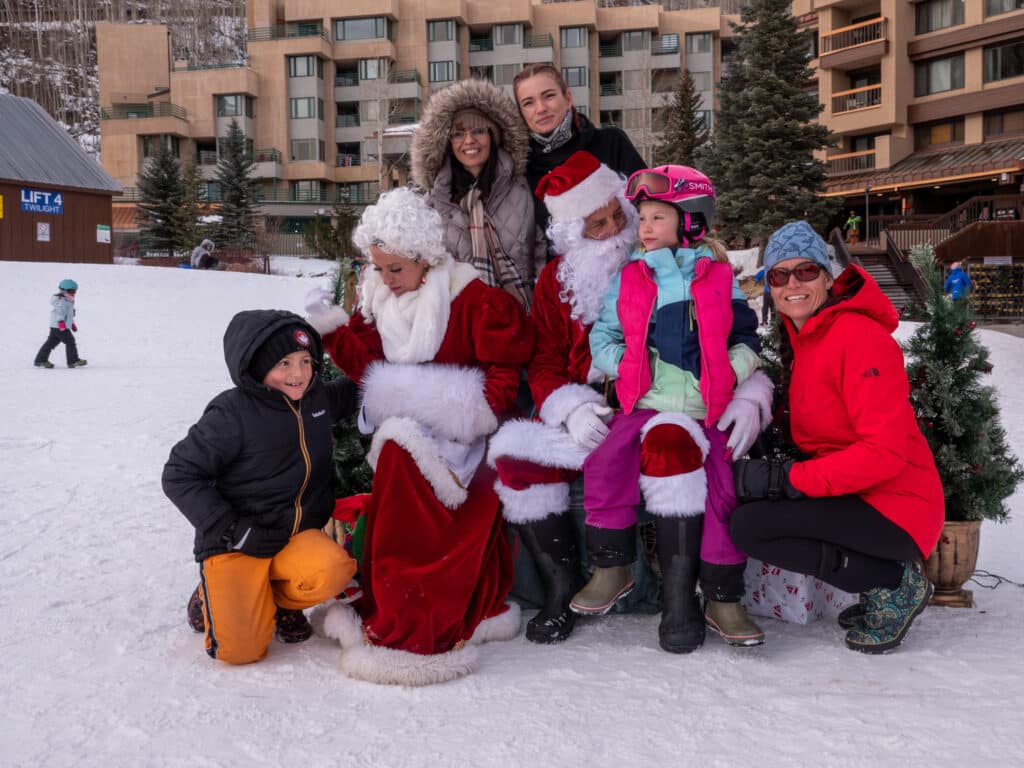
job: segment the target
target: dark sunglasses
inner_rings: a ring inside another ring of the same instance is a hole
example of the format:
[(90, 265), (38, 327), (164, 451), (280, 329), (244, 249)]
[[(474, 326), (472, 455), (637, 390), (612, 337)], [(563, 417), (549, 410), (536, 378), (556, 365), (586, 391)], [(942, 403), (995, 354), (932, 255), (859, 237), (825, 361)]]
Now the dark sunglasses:
[(767, 273), (767, 279), (770, 286), (775, 287), (781, 287), (788, 284), (790, 276), (794, 275), (799, 282), (809, 282), (817, 279), (823, 270), (822, 266), (814, 262), (807, 262), (799, 265), (791, 270), (779, 267), (772, 268)]

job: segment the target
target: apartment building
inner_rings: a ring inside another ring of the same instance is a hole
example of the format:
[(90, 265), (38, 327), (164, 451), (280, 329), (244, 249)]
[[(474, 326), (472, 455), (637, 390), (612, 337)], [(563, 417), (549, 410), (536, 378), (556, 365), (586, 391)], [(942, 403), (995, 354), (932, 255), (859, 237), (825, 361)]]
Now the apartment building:
[[(893, 218), (946, 212), (977, 196), (1019, 196), (1024, 190), (1024, 0), (794, 0), (791, 7), (804, 26), (816, 30), (815, 60), (819, 100), (825, 107), (820, 119), (836, 134), (840, 144), (827, 153), (829, 172), (827, 194), (844, 198), (845, 206), (874, 217), (873, 230)], [(1002, 208), (974, 212), (995, 219), (1022, 215), (1010, 201)]]
[(297, 0), (250, 0), (247, 7), (247, 63), (231, 67), (196, 67), (185, 61), (171, 61), (167, 28), (159, 25), (98, 24), (102, 156), (105, 167), (126, 188), (125, 205), (129, 205), (141, 165), (164, 143), (183, 160), (199, 163), (211, 199), (216, 200), (215, 172), (219, 143), (232, 119), (237, 119), (252, 148), (264, 212), (293, 229), (342, 198), (360, 206), (373, 201), (380, 191), (406, 181), (411, 131), (432, 91), (469, 76), (484, 78), (511, 91), (512, 79), (525, 63), (551, 62), (562, 69), (578, 109), (597, 123), (622, 127), (647, 157), (659, 138), (662, 110), (671, 97), (683, 66), (693, 72), (710, 126), (723, 53), (728, 53), (740, 0), (670, 0), (640, 4), (610, 0)]

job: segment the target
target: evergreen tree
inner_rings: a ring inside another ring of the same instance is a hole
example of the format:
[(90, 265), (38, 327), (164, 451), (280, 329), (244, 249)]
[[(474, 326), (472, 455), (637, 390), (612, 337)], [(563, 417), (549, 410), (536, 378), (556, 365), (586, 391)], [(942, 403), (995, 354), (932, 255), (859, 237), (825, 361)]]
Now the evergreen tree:
[(158, 152), (144, 163), (137, 180), (141, 200), (137, 207), (140, 228), (148, 250), (157, 251), (172, 251), (177, 243), (176, 218), (181, 198), (180, 164), (167, 145), (162, 143)]
[(685, 68), (680, 75), (678, 87), (670, 104), (665, 107), (667, 116), (662, 134), (662, 140), (654, 149), (654, 165), (673, 164), (695, 166), (697, 150), (707, 142), (710, 133), (701, 114), (701, 98), (696, 90), (693, 78), (689, 70)]
[(753, 0), (741, 13), (742, 24), (736, 25), (737, 56), (728, 65), (720, 87), (720, 109), (716, 114), (714, 135), (707, 149), (700, 157), (701, 168), (712, 178), (718, 192), (716, 218), (726, 238), (764, 238), (787, 221), (804, 218), (817, 228), (823, 228), (840, 203), (818, 196), (824, 186), (827, 165), (812, 155), (830, 144), (830, 133), (827, 127), (812, 122), (822, 109), (815, 96), (807, 90), (813, 86), (808, 33), (799, 31), (788, 0)]
[(320, 257), (339, 261), (345, 259), (351, 260), (359, 256), (351, 241), (351, 237), (359, 218), (353, 206), (347, 200), (343, 200), (335, 206), (331, 217), (316, 216), (303, 230), (303, 240), (308, 249)]
[(176, 234), (176, 247), (189, 254), (205, 237), (206, 226), (198, 220), (204, 211), (201, 200), (201, 190), (203, 186), (203, 180), (197, 164), (190, 164), (185, 166), (182, 172), (180, 182), (181, 187), (179, 205), (174, 214), (174, 223)]
[(935, 262), (932, 246), (916, 246), (911, 253), (912, 262), (920, 271), (927, 287), (924, 309), (925, 320), (905, 346), (908, 359), (907, 371), (911, 386), (911, 399), (920, 427), (932, 450), (944, 490), (947, 520), (1005, 519), (1008, 512), (1004, 501), (1024, 478), (1024, 470), (1008, 448), (993, 388), (982, 384), (981, 377), (992, 370), (987, 350), (976, 338), (969, 302), (966, 298), (951, 300), (943, 295), (943, 277)]
[(254, 231), (254, 214), (257, 201), (258, 183), (253, 177), (255, 165), (248, 142), (237, 121), (232, 119), (227, 136), (222, 139), (217, 168), (217, 177), (221, 198), (221, 221), (218, 246), (230, 248), (246, 248), (252, 246)]

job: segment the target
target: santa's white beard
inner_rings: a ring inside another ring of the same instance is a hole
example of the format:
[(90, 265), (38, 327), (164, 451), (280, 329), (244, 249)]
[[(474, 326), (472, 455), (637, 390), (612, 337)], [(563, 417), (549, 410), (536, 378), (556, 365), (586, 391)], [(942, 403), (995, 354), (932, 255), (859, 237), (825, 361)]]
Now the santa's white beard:
[(630, 218), (627, 211), (628, 224), (621, 233), (601, 241), (584, 238), (582, 234), (582, 221), (564, 223), (555, 221), (547, 230), (557, 253), (563, 256), (558, 268), (557, 277), (562, 287), (559, 298), (570, 305), (570, 316), (586, 325), (592, 325), (599, 315), (606, 292), (613, 277), (627, 261), (637, 237), (635, 214)]

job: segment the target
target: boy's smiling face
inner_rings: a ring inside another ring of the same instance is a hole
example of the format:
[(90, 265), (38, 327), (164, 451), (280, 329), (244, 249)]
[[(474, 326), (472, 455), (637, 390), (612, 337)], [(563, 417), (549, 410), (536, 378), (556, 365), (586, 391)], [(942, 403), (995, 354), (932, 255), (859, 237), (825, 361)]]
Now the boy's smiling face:
[(294, 401), (300, 400), (311, 383), (313, 376), (313, 360), (311, 355), (308, 351), (300, 350), (287, 355), (280, 360), (268, 371), (262, 382), (266, 386), (281, 392)]

